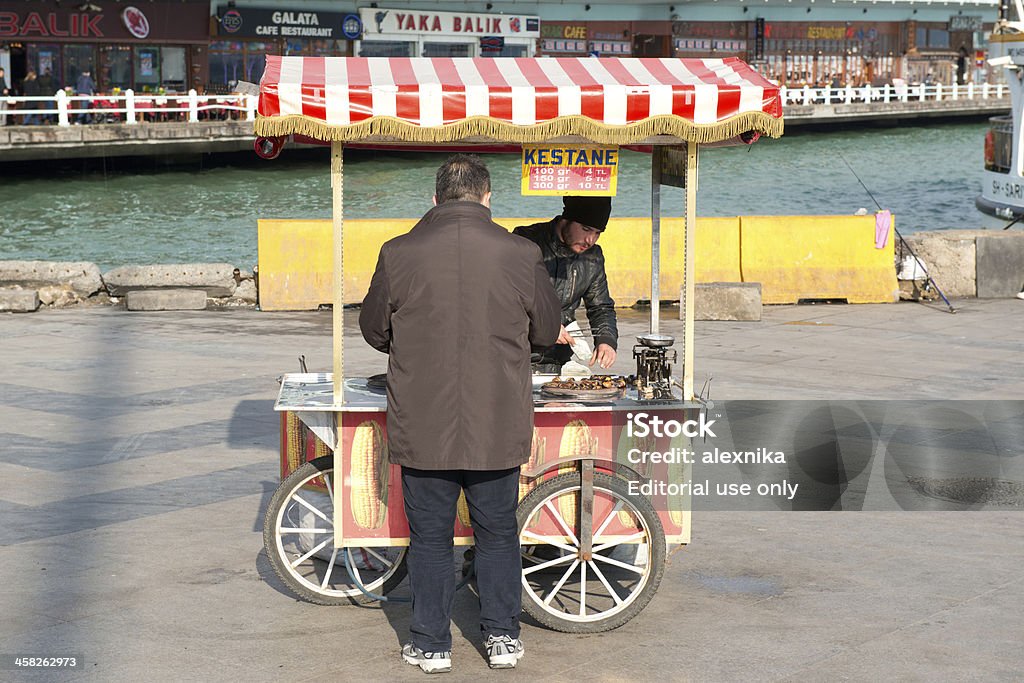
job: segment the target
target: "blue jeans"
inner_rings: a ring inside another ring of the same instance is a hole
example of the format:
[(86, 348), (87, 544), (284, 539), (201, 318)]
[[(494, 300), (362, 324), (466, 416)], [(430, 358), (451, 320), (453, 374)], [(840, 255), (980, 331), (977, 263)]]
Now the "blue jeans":
[(480, 603), (480, 626), (485, 639), (489, 635), (518, 637), (520, 632), (519, 615), (521, 608), (521, 561), (517, 522), (515, 512), (518, 500), (519, 468), (491, 471), (451, 470), (423, 470), (401, 467), (405, 509), (410, 528), (410, 544), (407, 562), (412, 595), (412, 621), (410, 627), (413, 644), (427, 652), (449, 651), (452, 643), (450, 621), (456, 583), (453, 565), (453, 530), (460, 491), (465, 491), (473, 527), (475, 543), (475, 570)]

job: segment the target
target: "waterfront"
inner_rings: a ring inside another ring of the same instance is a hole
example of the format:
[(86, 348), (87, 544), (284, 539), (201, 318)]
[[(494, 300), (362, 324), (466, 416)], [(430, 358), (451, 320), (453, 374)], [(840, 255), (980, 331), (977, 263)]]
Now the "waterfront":
[[(277, 161), (219, 165), (81, 172), (72, 165), (50, 174), (42, 163), (34, 173), (7, 174), (0, 183), (0, 259), (83, 260), (97, 262), (102, 269), (124, 264), (223, 261), (249, 268), (256, 263), (256, 219), (331, 216), (327, 153), (297, 155), (287, 148)], [(981, 190), (982, 142), (987, 123), (977, 122), (871, 130), (861, 129), (828, 132), (794, 131), (779, 140), (764, 139), (751, 147), (708, 150), (702, 158), (697, 212), (705, 216), (768, 214), (848, 214), (862, 207), (874, 211), (874, 204), (839, 156), (848, 160), (881, 204), (896, 214), (898, 228), (905, 234), (919, 230), (1000, 227), (1006, 222), (983, 215), (974, 208), (974, 198)], [(346, 217), (413, 217), (429, 209), (434, 171), (442, 158), (436, 154), (357, 153), (346, 156)], [(553, 216), (561, 206), (556, 198), (521, 197), (518, 155), (488, 155), (495, 192), (493, 206), (495, 216)], [(646, 216), (650, 209), (648, 157), (639, 153), (623, 152), (615, 216)], [(683, 209), (682, 192), (666, 187), (662, 194), (664, 215), (680, 215)]]

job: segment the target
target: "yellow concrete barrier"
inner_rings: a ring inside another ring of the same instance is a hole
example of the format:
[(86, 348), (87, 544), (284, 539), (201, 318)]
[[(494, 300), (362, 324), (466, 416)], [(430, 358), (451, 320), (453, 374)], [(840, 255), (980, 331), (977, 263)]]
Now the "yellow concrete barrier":
[[(845, 299), (851, 303), (891, 302), (897, 300), (898, 287), (893, 264), (894, 235), (883, 250), (874, 248), (874, 216), (754, 216), (698, 219), (695, 240), (695, 275), (698, 282), (760, 282), (763, 303), (794, 303), (801, 299), (824, 298)], [(260, 219), (258, 229), (260, 305), (263, 310), (310, 310), (332, 302), (331, 221), (319, 219), (299, 220)], [(599, 242), (606, 254), (610, 291), (618, 305), (627, 306), (650, 297), (650, 220), (640, 218), (613, 218)], [(409, 230), (417, 219), (350, 219), (345, 221), (345, 303), (360, 303), (368, 287), (382, 243)], [(662, 220), (661, 299), (678, 299), (682, 268), (682, 218), (670, 218)], [(507, 229), (543, 220), (536, 218), (497, 218)]]
[[(331, 221), (320, 219), (260, 219), (258, 225), (259, 296), (261, 310), (310, 310), (332, 302), (332, 274)], [(650, 297), (651, 241), (651, 221), (643, 218), (613, 218), (599, 242), (605, 253), (611, 294), (618, 305), (627, 306)], [(409, 230), (418, 219), (347, 219), (345, 223), (345, 303), (359, 303), (367, 291), (381, 245), (388, 240)], [(740, 281), (740, 219), (732, 218), (697, 218), (695, 275), (698, 282)], [(677, 300), (682, 281), (682, 218), (662, 219), (661, 296), (663, 300)], [(497, 222), (508, 229), (545, 220), (541, 218), (496, 218)]]
[(885, 248), (875, 249), (875, 216), (745, 216), (740, 218), (742, 282), (761, 282), (763, 304), (795, 303), (801, 299), (845, 299), (850, 303), (873, 303), (898, 301), (898, 291), (894, 263), (894, 246), (895, 234), (891, 234)]

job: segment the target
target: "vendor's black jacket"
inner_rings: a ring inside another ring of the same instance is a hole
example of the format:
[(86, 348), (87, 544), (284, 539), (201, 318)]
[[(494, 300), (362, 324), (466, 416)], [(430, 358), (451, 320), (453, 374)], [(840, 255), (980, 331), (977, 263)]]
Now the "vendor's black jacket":
[[(603, 253), (600, 246), (595, 245), (581, 254), (577, 254), (563, 244), (555, 228), (559, 218), (547, 222), (515, 228), (514, 233), (529, 239), (540, 247), (544, 264), (552, 280), (561, 305), (562, 324), (566, 325), (575, 320), (575, 312), (582, 300), (585, 305), (595, 347), (600, 344), (607, 344), (616, 350), (618, 335), (614, 302), (609, 293)], [(569, 345), (556, 345), (543, 352), (543, 358), (533, 360), (543, 363), (563, 363), (568, 361), (572, 353)]]

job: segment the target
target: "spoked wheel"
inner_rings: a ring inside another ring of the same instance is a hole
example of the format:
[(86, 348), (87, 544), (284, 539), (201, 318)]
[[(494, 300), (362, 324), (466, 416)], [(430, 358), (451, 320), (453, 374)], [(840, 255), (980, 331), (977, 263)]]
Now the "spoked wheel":
[(580, 550), (580, 523), (578, 518), (580, 474), (570, 473), (557, 476), (537, 486), (520, 503), (517, 512), (523, 561), (523, 609), (540, 623), (559, 631), (578, 633), (592, 633), (615, 629), (630, 620), (644, 608), (656, 592), (664, 571), (666, 552), (663, 528), (656, 512), (647, 497), (630, 494), (624, 480), (601, 473), (594, 473), (593, 541), (591, 558), (584, 558)]
[[(282, 482), (272, 498), (264, 522), (264, 545), (274, 571), (295, 594), (307, 601), (323, 605), (368, 604), (374, 602), (359, 589), (360, 584), (367, 592), (383, 595), (399, 584), (406, 575), (406, 547), (384, 546), (372, 548), (334, 548), (333, 456), (326, 456), (308, 462), (297, 469)], [(344, 564), (346, 556), (358, 583), (352, 581)]]

